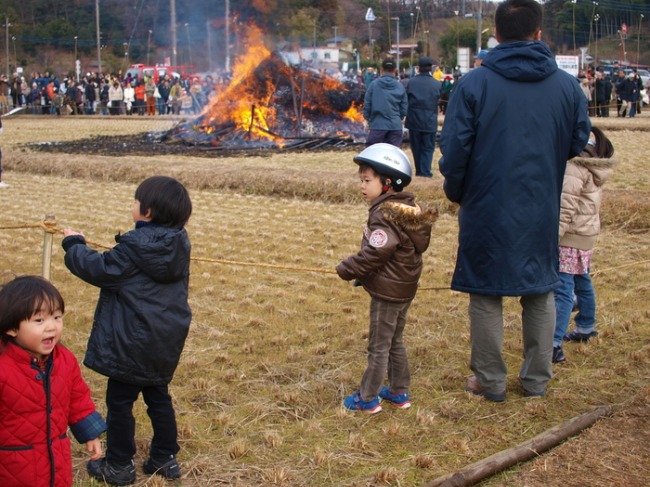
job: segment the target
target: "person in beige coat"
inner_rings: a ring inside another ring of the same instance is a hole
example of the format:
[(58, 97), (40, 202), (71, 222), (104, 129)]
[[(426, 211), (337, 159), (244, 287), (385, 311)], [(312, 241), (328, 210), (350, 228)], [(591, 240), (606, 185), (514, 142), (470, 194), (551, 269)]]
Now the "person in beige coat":
[[(600, 221), (599, 214), (602, 197), (602, 186), (611, 175), (615, 164), (613, 157), (614, 150), (611, 143), (598, 127), (592, 127), (592, 132), (596, 139), (591, 139), (580, 155), (568, 161), (562, 189), (559, 238), (560, 252), (560, 261), (559, 266), (561, 285), (555, 292), (556, 314), (556, 327), (554, 337), (553, 362), (558, 363), (566, 360), (562, 346), (563, 341), (586, 342), (598, 334), (595, 330), (596, 301), (593, 285), (589, 274), (593, 248), (600, 232)], [(578, 311), (575, 317), (576, 329), (566, 334), (574, 306), (574, 295)]]

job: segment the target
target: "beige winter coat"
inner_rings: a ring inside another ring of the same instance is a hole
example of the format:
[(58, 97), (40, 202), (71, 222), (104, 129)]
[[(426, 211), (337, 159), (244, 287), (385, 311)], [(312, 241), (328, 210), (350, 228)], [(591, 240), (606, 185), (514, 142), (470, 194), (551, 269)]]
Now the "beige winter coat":
[(593, 248), (600, 232), (600, 223), (599, 214), (602, 197), (602, 185), (612, 175), (615, 160), (611, 158), (582, 157), (582, 155), (568, 161), (564, 178), (561, 202), (560, 223), (559, 233), (561, 246), (589, 250)]

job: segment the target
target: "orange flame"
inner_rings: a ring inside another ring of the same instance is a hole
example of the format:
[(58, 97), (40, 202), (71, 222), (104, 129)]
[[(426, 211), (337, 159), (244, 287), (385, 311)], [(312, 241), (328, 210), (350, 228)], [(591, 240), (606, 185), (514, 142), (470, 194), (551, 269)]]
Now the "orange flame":
[[(283, 146), (285, 141), (282, 128), (287, 127), (293, 119), (298, 130), (308, 132), (311, 122), (308, 114), (331, 115), (333, 120), (346, 119), (353, 122), (363, 122), (363, 116), (359, 106), (346, 104), (343, 84), (337, 80), (323, 75), (314, 76), (313, 72), (295, 70), (264, 46), (264, 33), (256, 26), (248, 23), (245, 27), (246, 32), (239, 36), (244, 48), (242, 54), (237, 57), (233, 65), (232, 79), (229, 84), (216, 88), (216, 95), (211, 99), (201, 123), (202, 129), (208, 133), (214, 132), (214, 127), (232, 127), (251, 136), (272, 140), (275, 144)], [(293, 103), (287, 111), (287, 90), (293, 98)]]
[(263, 34), (259, 28), (249, 24), (247, 36), (244, 40), (244, 52), (236, 58), (233, 68), (232, 79), (228, 86), (212, 100), (203, 123), (206, 128), (213, 124), (234, 123), (237, 128), (265, 138), (275, 138), (268, 133), (270, 123), (275, 118), (275, 111), (268, 103), (273, 91), (271, 80), (263, 80), (264, 86), (254, 88), (246, 85), (246, 81), (250, 75), (271, 53), (265, 46), (263, 40)]
[(353, 102), (350, 107), (343, 115), (346, 118), (355, 122), (363, 123), (365, 119), (362, 111), (357, 104)]

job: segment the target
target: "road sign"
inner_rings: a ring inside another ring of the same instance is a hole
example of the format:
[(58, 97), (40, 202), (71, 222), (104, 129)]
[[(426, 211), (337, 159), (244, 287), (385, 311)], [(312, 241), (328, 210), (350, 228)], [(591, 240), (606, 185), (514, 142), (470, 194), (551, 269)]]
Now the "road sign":
[(365, 18), (366, 21), (370, 22), (374, 22), (376, 19), (375, 15), (372, 9), (373, 8), (368, 8)]

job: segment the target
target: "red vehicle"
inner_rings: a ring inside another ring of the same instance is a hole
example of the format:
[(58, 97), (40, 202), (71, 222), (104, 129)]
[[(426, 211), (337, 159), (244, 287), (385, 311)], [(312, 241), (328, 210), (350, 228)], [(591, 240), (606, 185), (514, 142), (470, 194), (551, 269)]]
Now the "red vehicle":
[(146, 76), (152, 76), (157, 84), (161, 78), (168, 74), (169, 75), (174, 78), (192, 78), (193, 66), (188, 66), (184, 65), (178, 66), (173, 66), (165, 64), (157, 64), (152, 66), (148, 66), (144, 64), (134, 64), (129, 67), (124, 76), (125, 78), (129, 76), (141, 80)]

